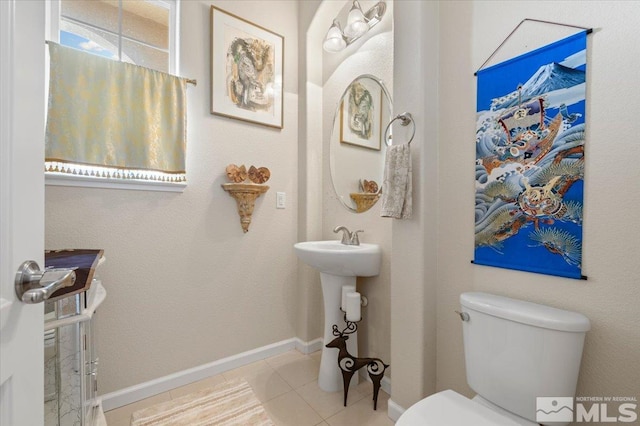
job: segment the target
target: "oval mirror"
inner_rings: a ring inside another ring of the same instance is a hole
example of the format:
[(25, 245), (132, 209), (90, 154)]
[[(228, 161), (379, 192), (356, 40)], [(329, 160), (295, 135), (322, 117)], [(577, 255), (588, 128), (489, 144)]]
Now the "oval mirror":
[(392, 106), (390, 94), (381, 80), (371, 75), (360, 75), (345, 89), (334, 116), (333, 128), (330, 141), (330, 169), (333, 186), (338, 198), (345, 207), (352, 212), (361, 213), (373, 207), (380, 198), (386, 145), (383, 140), (385, 128), (391, 117)]

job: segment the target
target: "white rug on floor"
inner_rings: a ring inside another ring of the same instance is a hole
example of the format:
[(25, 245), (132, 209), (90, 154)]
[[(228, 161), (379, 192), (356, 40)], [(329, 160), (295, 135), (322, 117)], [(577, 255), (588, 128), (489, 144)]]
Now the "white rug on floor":
[(188, 426), (231, 425), (274, 426), (266, 412), (246, 381), (242, 380), (228, 382), (187, 395), (174, 400), (163, 402), (134, 412), (131, 419), (131, 426)]

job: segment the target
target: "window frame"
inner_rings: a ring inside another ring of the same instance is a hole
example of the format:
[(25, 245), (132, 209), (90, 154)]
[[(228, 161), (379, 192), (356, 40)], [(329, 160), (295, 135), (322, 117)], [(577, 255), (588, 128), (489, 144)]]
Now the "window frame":
[[(165, 182), (93, 177), (45, 172), (45, 186), (62, 186), (96, 188), (152, 191), (171, 192), (183, 192), (186, 187), (186, 182)], [(161, 4), (169, 9), (169, 42), (168, 46), (169, 56), (169, 74), (179, 75), (180, 42), (179, 38), (180, 30), (180, 0), (144, 0), (149, 2)], [(47, 0), (46, 5), (46, 14), (45, 33), (48, 40), (58, 43), (60, 42), (61, 0)], [(46, 60), (46, 75), (49, 75), (49, 61)], [(48, 78), (45, 82), (46, 93), (48, 93)]]

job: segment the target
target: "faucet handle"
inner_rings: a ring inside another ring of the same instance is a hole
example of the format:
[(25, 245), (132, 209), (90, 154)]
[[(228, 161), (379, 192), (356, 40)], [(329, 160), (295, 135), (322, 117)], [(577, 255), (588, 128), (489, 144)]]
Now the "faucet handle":
[(353, 245), (358, 245), (360, 244), (359, 240), (358, 233), (363, 232), (365, 231), (363, 230), (358, 230), (351, 233), (350, 244)]

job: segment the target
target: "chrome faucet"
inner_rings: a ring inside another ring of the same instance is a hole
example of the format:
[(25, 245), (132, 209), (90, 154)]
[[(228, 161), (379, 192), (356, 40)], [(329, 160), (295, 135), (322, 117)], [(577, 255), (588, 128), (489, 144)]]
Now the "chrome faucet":
[(351, 232), (344, 226), (337, 226), (333, 231), (334, 233), (343, 232), (342, 236), (341, 243), (347, 245), (360, 245), (358, 233), (365, 231), (361, 230)]
[(350, 245), (351, 233), (345, 226), (337, 226), (332, 232), (337, 233), (341, 231), (343, 232), (342, 237), (341, 243), (346, 245)]

